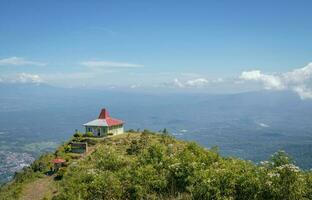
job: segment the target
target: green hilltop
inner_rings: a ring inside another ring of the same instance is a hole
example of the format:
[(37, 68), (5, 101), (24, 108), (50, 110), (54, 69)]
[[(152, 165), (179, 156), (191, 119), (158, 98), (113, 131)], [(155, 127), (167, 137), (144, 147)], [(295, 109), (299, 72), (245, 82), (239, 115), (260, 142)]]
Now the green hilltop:
[[(30, 166), (17, 173), (13, 181), (1, 187), (0, 194), (0, 199), (36, 199), (73, 200), (84, 199), (88, 200), (137, 199), (194, 199), (203, 200), (207, 199), (234, 200), (250, 200), (254, 199), (277, 200), (291, 200), (312, 199), (312, 173), (308, 171), (303, 171), (296, 167), (286, 153), (281, 151), (273, 155), (269, 160), (256, 165), (250, 161), (241, 160), (236, 158), (226, 158), (219, 155), (217, 148), (207, 149), (202, 147), (195, 143), (178, 140), (166, 133), (156, 133), (146, 130), (142, 132), (131, 131), (120, 135), (101, 138), (84, 137), (78, 134), (71, 140), (89, 143), (88, 152), (81, 154), (71, 153), (70, 146), (66, 143), (58, 148), (55, 153), (42, 155)], [(57, 172), (51, 173), (51, 160), (56, 157), (62, 157), (67, 161)]]

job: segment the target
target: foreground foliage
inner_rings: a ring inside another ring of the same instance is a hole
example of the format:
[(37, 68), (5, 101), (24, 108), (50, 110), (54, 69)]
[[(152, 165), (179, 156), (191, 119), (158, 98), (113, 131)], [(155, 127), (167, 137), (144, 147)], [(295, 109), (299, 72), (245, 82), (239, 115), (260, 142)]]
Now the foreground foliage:
[(95, 152), (79, 163), (68, 168), (61, 182), (61, 190), (54, 200), (77, 199), (225, 199), (287, 199), (291, 200), (312, 199), (312, 176), (310, 172), (300, 171), (292, 162), (284, 152), (279, 152), (273, 155), (270, 161), (256, 165), (248, 161), (231, 158), (221, 158), (216, 149), (207, 150), (194, 143), (178, 141), (165, 133), (160, 135), (145, 131), (141, 134), (132, 133), (125, 137), (107, 139), (99, 146)]
[(18, 199), (25, 184), (29, 184), (51, 171), (51, 160), (58, 156), (66, 159), (67, 165), (57, 172), (57, 178), (58, 192), (54, 194), (53, 200), (68, 200), (82, 199), (95, 200), (100, 199), (104, 200), (133, 199), (162, 199), (235, 200), (250, 200), (254, 199), (277, 200), (297, 200), (312, 199), (312, 172), (302, 171), (294, 165), (292, 161), (285, 152), (281, 151), (273, 155), (270, 160), (257, 165), (249, 161), (240, 160), (235, 158), (225, 158), (220, 156), (217, 148), (206, 149), (192, 142), (179, 141), (168, 135), (166, 130), (161, 135), (145, 130), (141, 133), (134, 131), (130, 133), (103, 139), (91, 138), (84, 138), (79, 134), (71, 140), (87, 141), (89, 145), (96, 145), (93, 153), (83, 158), (71, 153), (68, 149), (68, 142), (59, 147), (54, 154), (45, 154), (35, 161), (31, 166), (16, 174), (14, 180), (0, 189), (0, 199)]

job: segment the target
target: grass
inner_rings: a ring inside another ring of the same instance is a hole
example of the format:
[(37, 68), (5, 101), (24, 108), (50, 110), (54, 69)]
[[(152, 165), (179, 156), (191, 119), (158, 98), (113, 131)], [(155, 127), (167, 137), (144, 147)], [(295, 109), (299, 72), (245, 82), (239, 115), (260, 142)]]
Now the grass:
[[(44, 174), (48, 171), (44, 170), (41, 172), (35, 172), (30, 168), (26, 168), (28, 169), (20, 172), (21, 178), (15, 178), (10, 182), (6, 184), (0, 188), (0, 200), (12, 200), (21, 199), (26, 200), (31, 199), (35, 199), (36, 195), (42, 199), (51, 199), (56, 194), (58, 190), (58, 186), (59, 182), (54, 180), (50, 177)], [(81, 137), (90, 143), (89, 148), (89, 152), (82, 154), (77, 153), (65, 152), (65, 147), (68, 143), (68, 142), (63, 145), (59, 146), (56, 151), (59, 156), (63, 157), (68, 159), (67, 165), (69, 166), (73, 163), (76, 163), (84, 157), (89, 155), (95, 150), (98, 145), (111, 141), (111, 142), (115, 142), (125, 138), (129, 137), (128, 133), (118, 135), (103, 137)], [(49, 158), (41, 159), (42, 161), (49, 166), (50, 158), (53, 157), (51, 153)], [(131, 134), (131, 137), (139, 137), (139, 133), (135, 134)], [(41, 186), (45, 186), (44, 190)], [(73, 137), (70, 141), (74, 139)], [(34, 194), (31, 192), (35, 192)]]
[[(59, 182), (50, 177), (45, 175), (47, 170), (40, 171), (34, 172), (32, 168), (30, 167), (25, 171), (20, 172), (22, 178), (18, 179), (16, 178), (9, 183), (6, 184), (0, 188), (0, 200), (4, 200), (23, 199), (21, 200), (35, 199), (38, 197), (46, 199), (51, 199), (56, 194), (58, 190), (58, 186)], [(68, 142), (58, 147), (55, 154), (59, 156), (67, 159), (67, 167), (73, 164), (78, 164), (96, 150), (99, 145), (107, 144), (115, 146), (117, 151), (123, 154), (129, 146), (130, 142), (139, 139), (143, 133), (133, 132), (130, 133), (126, 132), (118, 135), (102, 137), (82, 137), (81, 139), (85, 140), (90, 142), (89, 149), (87, 153), (83, 154), (76, 153), (66, 152), (64, 147), (68, 144)], [(42, 162), (47, 165), (51, 164), (50, 161), (53, 155), (49, 153), (47, 157), (39, 158), (34, 162)], [(149, 135), (150, 139), (155, 140), (159, 140), (159, 137)], [(119, 145), (125, 143), (128, 145)]]

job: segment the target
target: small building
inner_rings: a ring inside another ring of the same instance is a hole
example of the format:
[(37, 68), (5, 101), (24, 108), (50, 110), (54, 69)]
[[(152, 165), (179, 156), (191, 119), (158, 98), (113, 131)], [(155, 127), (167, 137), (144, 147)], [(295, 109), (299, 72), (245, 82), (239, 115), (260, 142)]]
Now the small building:
[(121, 120), (112, 118), (106, 109), (102, 109), (100, 114), (98, 118), (83, 125), (85, 128), (86, 133), (90, 132), (93, 133), (94, 136), (105, 136), (109, 134), (114, 135), (120, 134), (124, 132), (124, 128), (123, 126), (124, 122)]
[(65, 160), (60, 158), (55, 158), (57, 159), (53, 159), (52, 162), (54, 165), (54, 171), (58, 171), (59, 167), (60, 169), (66, 161)]

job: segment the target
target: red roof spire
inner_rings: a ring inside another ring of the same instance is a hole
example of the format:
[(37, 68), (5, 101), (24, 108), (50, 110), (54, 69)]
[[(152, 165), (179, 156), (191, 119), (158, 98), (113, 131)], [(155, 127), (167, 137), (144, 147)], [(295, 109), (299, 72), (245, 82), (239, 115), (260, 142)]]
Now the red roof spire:
[(98, 118), (99, 119), (106, 119), (110, 118), (108, 111), (104, 108), (105, 109), (102, 109), (100, 114)]
[(101, 112), (98, 118), (99, 119), (105, 120), (108, 126), (122, 125), (124, 122), (121, 120), (115, 119), (110, 117), (108, 112), (104, 107), (101, 111)]

